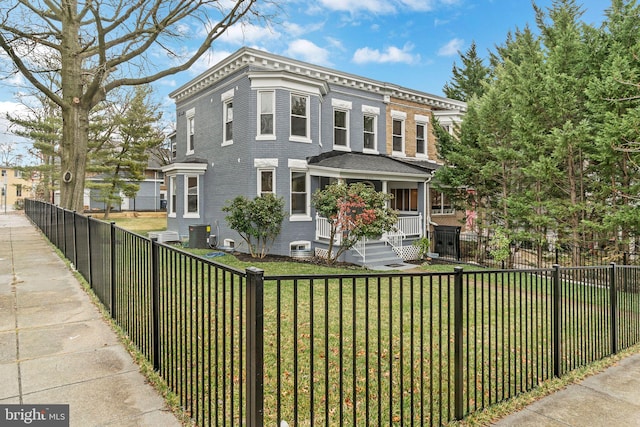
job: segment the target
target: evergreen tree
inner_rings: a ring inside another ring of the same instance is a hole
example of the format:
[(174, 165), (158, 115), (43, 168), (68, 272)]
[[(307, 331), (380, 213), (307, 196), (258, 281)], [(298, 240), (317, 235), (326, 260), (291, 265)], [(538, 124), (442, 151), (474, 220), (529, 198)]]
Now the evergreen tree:
[[(585, 242), (592, 232), (589, 221), (593, 216), (592, 200), (586, 201), (596, 175), (591, 168), (594, 153), (593, 132), (585, 106), (587, 99), (585, 92), (602, 51), (597, 43), (597, 32), (580, 21), (582, 11), (573, 0), (556, 0), (546, 12), (534, 5), (540, 36), (536, 37), (528, 28), (509, 34), (505, 43), (490, 55), (491, 73), (481, 97), (471, 100), (457, 140), (439, 139), (440, 154), (447, 165), (435, 175), (442, 187), (467, 184), (474, 191), (457, 192), (459, 201), (468, 202), (479, 212), (484, 230), (499, 230), (509, 238), (528, 238), (542, 244), (550, 230), (565, 242), (577, 245)], [(576, 248), (573, 255), (575, 263), (579, 254)]]
[(640, 190), (640, 177), (637, 172), (640, 159), (640, 71), (640, 8), (635, 1), (614, 0), (607, 12), (607, 20), (591, 44), (598, 68), (592, 78), (587, 90), (591, 129), (595, 139), (594, 151), (590, 172), (599, 178), (593, 181), (592, 194), (595, 201), (595, 214), (590, 220), (591, 227), (606, 236), (620, 235), (624, 246), (619, 249), (627, 250), (630, 237), (640, 235), (640, 208), (637, 203)]
[(461, 68), (454, 63), (452, 70), (453, 77), (452, 81), (445, 84), (443, 91), (447, 97), (467, 102), (474, 96), (481, 96), (484, 91), (484, 85), (489, 75), (489, 68), (484, 65), (483, 59), (478, 56), (475, 40), (465, 53), (459, 53), (462, 64)]
[(546, 13), (534, 5), (538, 26), (541, 32), (541, 39), (545, 49), (545, 59), (543, 71), (544, 90), (541, 96), (546, 113), (545, 122), (546, 132), (543, 140), (544, 148), (552, 162), (548, 170), (550, 174), (550, 185), (559, 190), (556, 197), (548, 197), (545, 203), (546, 211), (556, 220), (558, 237), (573, 247), (573, 262), (577, 263), (579, 259), (579, 246), (586, 244), (587, 231), (584, 226), (588, 207), (585, 199), (588, 184), (585, 167), (588, 163), (588, 154), (593, 142), (587, 125), (588, 119), (584, 106), (586, 101), (584, 88), (588, 85), (589, 72), (588, 65), (589, 47), (584, 44), (584, 28), (579, 19), (583, 12), (574, 0), (555, 0), (551, 9)]
[(59, 175), (59, 151), (62, 135), (61, 131), (62, 123), (62, 118), (56, 105), (50, 102), (44, 97), (35, 97), (39, 99), (39, 105), (35, 108), (31, 108), (30, 114), (25, 117), (7, 114), (7, 118), (11, 124), (13, 133), (31, 141), (30, 153), (41, 162), (37, 165), (24, 168), (30, 173), (35, 173), (40, 177), (35, 197), (54, 203), (54, 194), (57, 188), (57, 179)]
[(143, 180), (149, 157), (149, 150), (158, 146), (164, 142), (165, 137), (155, 126), (160, 118), (159, 106), (150, 102), (151, 89), (147, 86), (140, 86), (135, 88), (133, 97), (124, 102), (119, 112), (111, 119), (113, 130), (106, 133), (96, 148), (96, 152), (91, 156), (91, 165), (90, 170), (98, 174), (98, 180), (88, 182), (87, 187), (99, 190), (99, 194), (95, 199), (105, 203), (105, 218), (108, 218), (113, 206), (122, 204), (122, 195), (133, 198), (139, 190), (139, 182)]

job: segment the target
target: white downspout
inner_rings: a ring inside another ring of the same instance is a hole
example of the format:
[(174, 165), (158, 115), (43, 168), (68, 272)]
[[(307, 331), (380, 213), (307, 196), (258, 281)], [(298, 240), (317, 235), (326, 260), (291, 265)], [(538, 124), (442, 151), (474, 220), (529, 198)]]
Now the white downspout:
[(432, 225), (437, 226), (438, 224), (432, 221), (431, 216), (430, 191), (431, 193), (430, 184), (435, 172), (433, 170), (428, 179), (424, 181), (425, 190), (424, 188), (425, 196), (424, 205), (425, 213), (425, 217), (424, 234), (426, 237), (429, 226)]

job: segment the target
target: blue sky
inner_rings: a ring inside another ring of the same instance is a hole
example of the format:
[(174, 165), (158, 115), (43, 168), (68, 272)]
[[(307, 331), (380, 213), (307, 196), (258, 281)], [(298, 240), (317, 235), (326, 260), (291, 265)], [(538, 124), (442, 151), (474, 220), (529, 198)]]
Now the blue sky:
[[(268, 27), (263, 24), (250, 24), (234, 28), (216, 42), (211, 52), (190, 70), (161, 80), (154, 85), (158, 99), (165, 107), (165, 120), (172, 121), (174, 116), (174, 108), (168, 94), (206, 69), (244, 45), (366, 77), (441, 96), (444, 84), (451, 79), (451, 70), (454, 62), (459, 63), (458, 51), (465, 52), (475, 40), (480, 55), (487, 58), (488, 52), (504, 42), (508, 32), (528, 25), (535, 29), (535, 15), (530, 1), (526, 0), (274, 0), (281, 5), (275, 21)], [(577, 0), (584, 10), (583, 21), (600, 26), (610, 0)], [(14, 95), (20, 77), (0, 82), (0, 115), (19, 109)], [(0, 143), (16, 140), (10, 133), (4, 121), (0, 119)], [(550, 7), (554, 0), (537, 0), (536, 4), (544, 8)]]
[[(528, 25), (535, 29), (535, 14), (530, 1), (525, 0), (289, 0), (284, 3), (284, 13), (280, 14), (271, 29), (251, 25), (235, 29), (216, 44), (212, 55), (192, 70), (167, 79), (162, 83), (167, 86), (180, 85), (241, 46), (245, 45), (320, 65), (442, 96), (442, 88), (451, 77), (453, 61), (459, 61), (458, 51), (465, 52), (475, 40), (480, 55), (486, 57), (489, 50), (504, 42), (509, 31)], [(607, 0), (578, 0), (585, 11), (583, 21), (598, 25), (602, 22), (605, 8), (610, 4)], [(544, 8), (551, 6), (553, 0), (537, 0), (536, 4)]]

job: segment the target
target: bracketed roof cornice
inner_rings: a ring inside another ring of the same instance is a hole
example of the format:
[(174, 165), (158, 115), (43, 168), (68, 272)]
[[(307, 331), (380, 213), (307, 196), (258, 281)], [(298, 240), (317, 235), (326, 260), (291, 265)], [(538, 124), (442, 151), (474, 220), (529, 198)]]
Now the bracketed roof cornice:
[(299, 75), (307, 79), (312, 79), (329, 84), (344, 86), (431, 106), (436, 109), (466, 112), (467, 106), (465, 102), (446, 98), (406, 88), (390, 83), (382, 82), (375, 80), (292, 59), (247, 47), (243, 47), (208, 70), (168, 95), (176, 101), (195, 94), (243, 68), (251, 66), (265, 70), (286, 72)]

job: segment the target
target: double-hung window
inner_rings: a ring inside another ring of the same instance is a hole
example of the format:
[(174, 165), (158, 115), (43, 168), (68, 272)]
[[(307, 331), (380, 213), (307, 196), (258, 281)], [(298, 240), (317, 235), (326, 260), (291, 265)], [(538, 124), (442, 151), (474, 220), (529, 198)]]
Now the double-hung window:
[(364, 150), (376, 150), (376, 135), (375, 130), (376, 120), (376, 116), (368, 114), (364, 114), (363, 118), (364, 120), (363, 132), (364, 134)]
[(406, 113), (399, 111), (391, 110), (392, 126), (392, 154), (399, 155), (405, 155), (405, 131)]
[(291, 216), (300, 215), (308, 215), (308, 207), (307, 198), (308, 194), (307, 171), (291, 170), (291, 192), (290, 196), (291, 212)]
[(187, 128), (187, 137), (186, 148), (187, 146), (186, 155), (193, 154), (195, 150), (195, 109), (192, 109), (186, 112)]
[(338, 99), (333, 99), (332, 102), (333, 109), (334, 149), (343, 150), (350, 150), (350, 134), (349, 130), (350, 124), (350, 111), (352, 108), (352, 102)]
[(393, 146), (392, 148), (393, 152), (404, 153), (404, 121), (400, 119), (393, 119), (392, 130)]
[(380, 108), (366, 105), (362, 105), (363, 121), (363, 152), (378, 153), (377, 148), (377, 135), (378, 117), (380, 113)]
[(186, 206), (184, 217), (199, 217), (199, 175), (185, 175), (185, 208)]
[(169, 217), (175, 217), (176, 215), (177, 189), (176, 176), (169, 176), (169, 189), (170, 193), (169, 204)]
[(275, 91), (258, 91), (258, 109), (259, 113), (258, 120), (258, 130), (257, 134), (259, 139), (275, 139)]
[(291, 104), (290, 115), (291, 119), (290, 124), (290, 130), (291, 140), (302, 142), (310, 142), (309, 104), (309, 97), (305, 95), (295, 94), (291, 94)]
[(424, 123), (416, 123), (416, 154), (422, 155), (426, 155), (426, 148), (425, 129), (426, 127)]
[(258, 195), (262, 196), (268, 194), (275, 194), (275, 169), (270, 168), (268, 169), (258, 169)]
[(230, 145), (233, 144), (233, 129), (234, 109), (233, 111), (234, 104), (233, 100), (234, 94), (234, 90), (233, 88), (223, 92), (220, 96), (220, 100), (222, 104), (222, 146)]
[(421, 157), (428, 157), (428, 117), (420, 115), (415, 115), (416, 127), (416, 156)]
[(348, 148), (348, 112), (344, 110), (336, 109), (334, 111), (334, 146), (344, 148)]
[(229, 99), (223, 103), (224, 119), (223, 144), (231, 144), (233, 141), (233, 99)]

